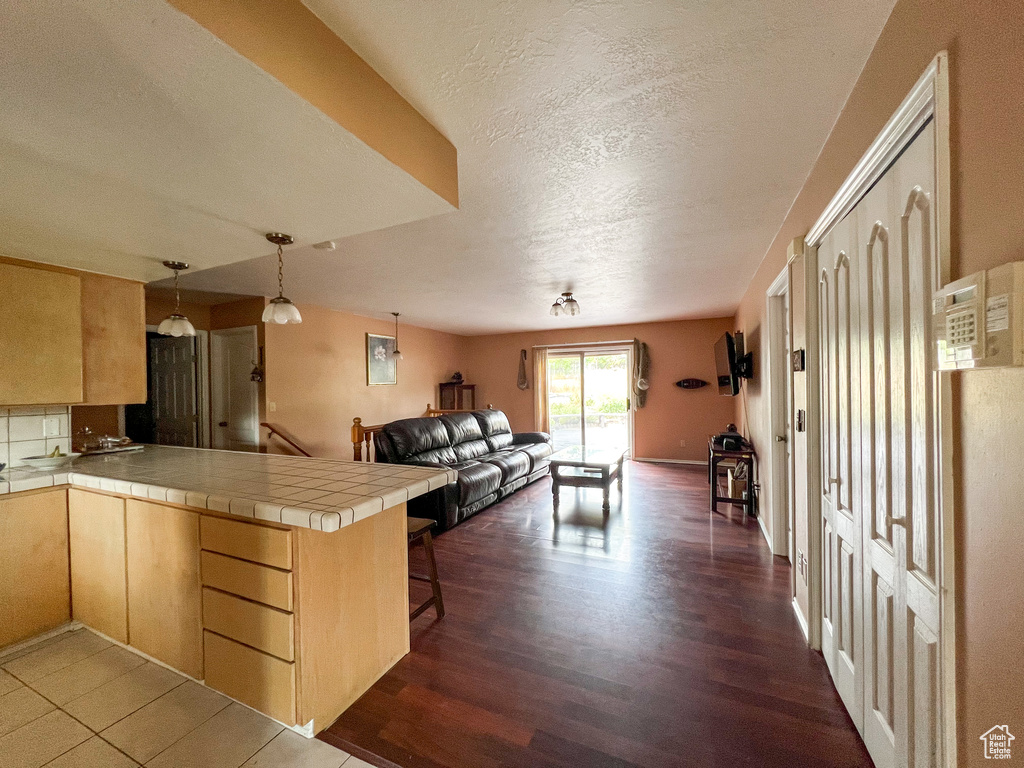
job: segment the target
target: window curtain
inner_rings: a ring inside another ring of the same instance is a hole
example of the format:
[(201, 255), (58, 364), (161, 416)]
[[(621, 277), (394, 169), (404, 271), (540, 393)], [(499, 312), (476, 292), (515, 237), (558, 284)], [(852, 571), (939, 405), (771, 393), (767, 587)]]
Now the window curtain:
[(535, 348), (533, 350), (533, 368), (535, 401), (534, 405), (535, 417), (535, 430), (542, 432), (549, 432), (549, 423), (547, 401), (547, 366), (548, 352), (547, 348)]

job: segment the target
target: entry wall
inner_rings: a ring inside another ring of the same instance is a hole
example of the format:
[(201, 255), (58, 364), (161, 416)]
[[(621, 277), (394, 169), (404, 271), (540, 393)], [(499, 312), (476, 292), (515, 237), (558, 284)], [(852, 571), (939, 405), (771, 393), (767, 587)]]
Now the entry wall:
[[(1020, 0), (990, 0), (968, 3), (957, 0), (899, 0), (814, 168), (746, 292), (737, 313), (737, 327), (756, 337), (764, 326), (765, 290), (786, 263), (786, 247), (794, 237), (804, 235), (936, 54), (945, 48), (950, 54), (951, 111), (953, 279), (1023, 257), (1024, 161), (1024, 42)], [(1019, 439), (1024, 421), (1024, 368), (954, 374), (954, 464), (957, 531), (959, 765), (986, 766), (979, 736), (995, 724), (1007, 724), (1020, 740), (1024, 724), (1024, 612), (1018, 609), (1024, 594), (1024, 570), (1020, 566), (1024, 542), (1020, 499), (1024, 497), (1024, 443)], [(760, 451), (767, 451), (771, 437), (764, 428), (767, 399), (756, 385), (749, 389), (746, 429)]]

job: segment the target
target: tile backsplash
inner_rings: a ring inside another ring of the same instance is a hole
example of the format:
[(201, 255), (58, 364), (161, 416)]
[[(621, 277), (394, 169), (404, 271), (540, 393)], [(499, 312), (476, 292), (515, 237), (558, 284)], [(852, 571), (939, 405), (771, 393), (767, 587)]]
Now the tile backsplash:
[(66, 406), (22, 406), (18, 407), (0, 407), (0, 463), (14, 467), (22, 465), (21, 458), (42, 455), (50, 452), (59, 446), (63, 453), (70, 453), (70, 408)]

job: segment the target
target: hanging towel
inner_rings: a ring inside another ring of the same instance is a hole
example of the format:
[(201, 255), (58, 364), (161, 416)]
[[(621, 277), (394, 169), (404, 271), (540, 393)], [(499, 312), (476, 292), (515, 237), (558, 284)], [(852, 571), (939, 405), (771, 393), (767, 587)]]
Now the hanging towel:
[(648, 345), (634, 338), (634, 367), (632, 387), (634, 398), (634, 402), (637, 408), (643, 408), (646, 403), (647, 392), (650, 385), (649, 378), (650, 364)]
[(527, 351), (522, 348), (520, 356), (517, 387), (521, 390), (525, 390), (529, 388), (529, 383), (527, 375)]

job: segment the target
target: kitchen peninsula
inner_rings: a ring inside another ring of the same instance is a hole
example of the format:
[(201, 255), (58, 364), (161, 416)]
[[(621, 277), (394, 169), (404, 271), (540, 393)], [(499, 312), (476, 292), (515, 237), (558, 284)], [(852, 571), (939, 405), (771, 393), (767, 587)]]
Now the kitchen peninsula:
[(47, 473), (14, 468), (0, 475), (0, 648), (76, 621), (132, 647), (308, 735), (321, 731), (409, 650), (406, 501), (454, 481), (454, 472), (438, 469), (147, 445), (142, 451), (81, 458), (65, 470)]

